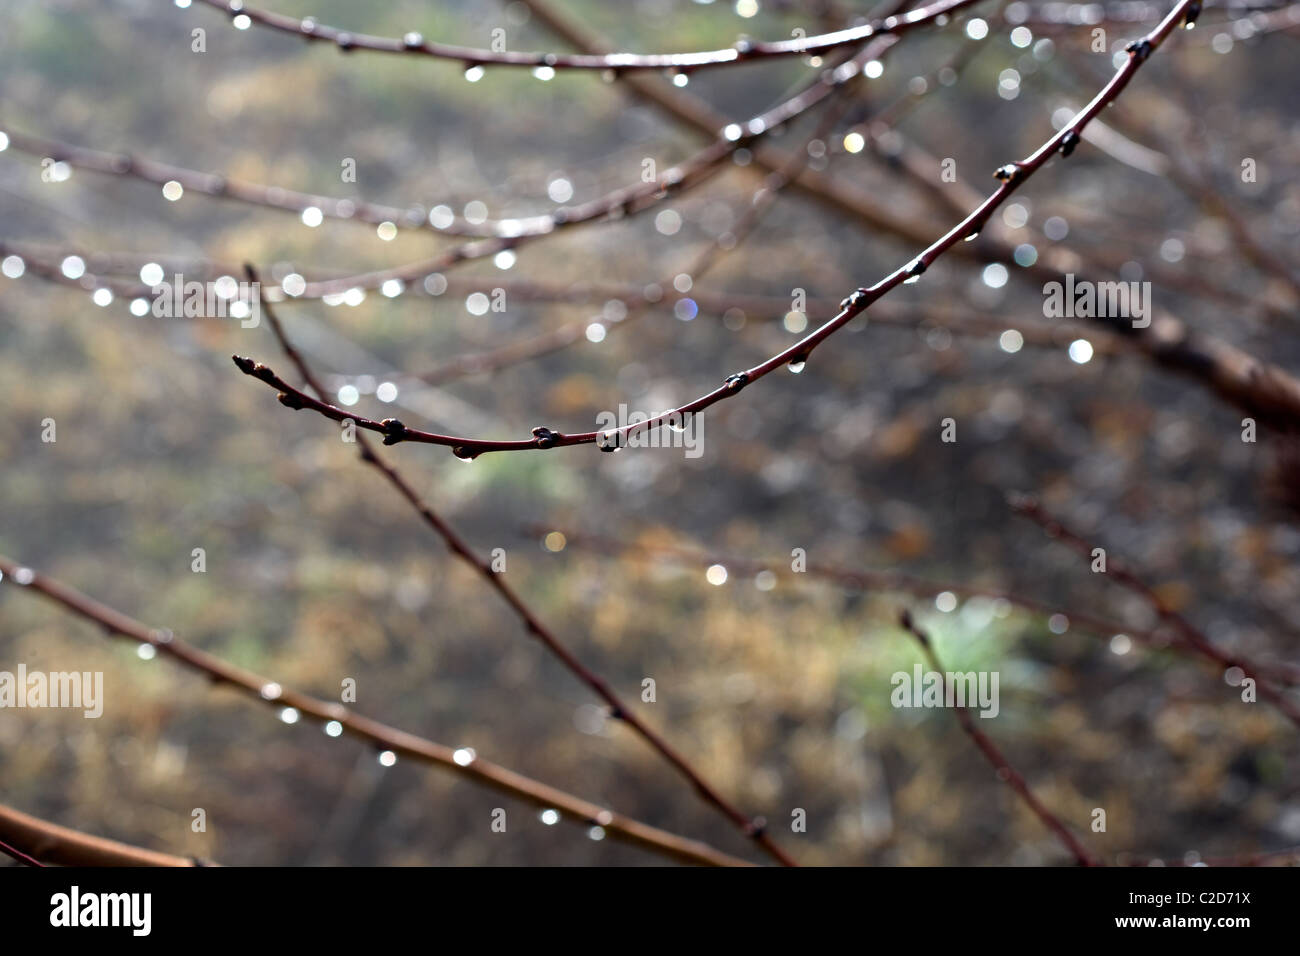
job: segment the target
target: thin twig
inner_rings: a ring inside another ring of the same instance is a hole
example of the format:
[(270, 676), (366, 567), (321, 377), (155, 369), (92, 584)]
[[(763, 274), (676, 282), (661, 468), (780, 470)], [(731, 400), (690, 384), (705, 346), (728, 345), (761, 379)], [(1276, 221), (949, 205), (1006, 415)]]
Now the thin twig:
[[(788, 581), (802, 578), (819, 579), (857, 591), (901, 591), (917, 596), (931, 597), (946, 591), (957, 595), (1001, 600), (1043, 617), (1059, 614), (1108, 640), (1120, 632), (1140, 643), (1148, 643), (1151, 637), (1148, 632), (1086, 612), (1077, 611), (1006, 589), (933, 580), (892, 570), (860, 570), (819, 562), (810, 562), (804, 571), (787, 573)], [(610, 556), (629, 556), (646, 560), (665, 560), (674, 564), (703, 568), (717, 563), (738, 574), (753, 575), (764, 572), (775, 575), (783, 563), (657, 544), (629, 545), (617, 539), (550, 526), (532, 525), (527, 529), (533, 533), (557, 531), (564, 535), (566, 544)]]
[[(846, 84), (859, 79), (864, 64), (881, 49), (873, 43), (870, 50), (811, 76), (795, 93), (774, 106), (741, 122), (729, 123), (716, 130), (713, 142), (648, 181), (618, 188), (587, 202), (559, 206), (547, 214), (515, 219), (489, 220), (476, 224), (454, 219), (446, 228), (435, 226), (416, 208), (398, 209), (249, 183), (143, 159), (63, 144), (16, 132), (8, 135), (14, 147), (36, 155), (46, 155), (82, 168), (163, 183), (172, 180), (209, 195), (298, 212), (313, 207), (334, 218), (379, 222), (475, 238), (431, 257), (389, 268), (307, 282), (291, 295), (281, 284), (266, 292), (270, 300), (318, 299), (359, 289), (374, 289), (394, 281), (405, 285), (462, 263), (489, 257), (572, 227), (610, 221), (643, 212), (672, 196), (679, 196), (718, 172), (723, 162), (742, 148), (752, 147), (773, 131), (791, 123)], [(76, 282), (83, 288), (109, 287), (118, 295), (137, 298), (155, 292), (143, 283), (111, 283), (88, 272)], [(890, 35), (878, 42), (891, 43), (897, 38)]]
[[(1082, 866), (1096, 866), (1100, 863), (1080, 842), (1058, 817), (1049, 810), (1034, 794), (1023, 777), (1012, 765), (991, 739), (977, 727), (966, 706), (953, 706), (954, 713), (961, 726), (996, 772), (999, 779), (1005, 781), (1039, 819), (1058, 839)], [(944, 675), (946, 699), (947, 674), (939, 660), (928, 635), (917, 625), (909, 612), (904, 609), (900, 615), (900, 623), (920, 644), (933, 670)]]
[[(498, 371), (564, 348), (584, 339), (590, 326), (598, 325), (607, 331), (625, 326), (650, 312), (656, 304), (642, 286), (631, 294), (618, 297), (626, 307), (625, 314), (616, 319), (605, 317), (569, 322), (556, 329), (498, 347), (485, 354), (457, 357), (428, 372), (412, 375), (428, 384), (439, 384), (464, 375)], [(736, 224), (707, 244), (684, 270), (677, 270), (691, 278), (692, 288), (727, 254), (737, 249), (759, 225), (785, 187), (804, 170), (812, 159), (809, 147), (812, 143), (826, 138), (847, 110), (849, 104), (841, 102), (827, 112), (800, 149), (791, 154), (789, 162), (779, 170), (768, 175), (746, 205)], [(887, 37), (868, 46), (857, 58), (858, 63), (880, 56), (895, 40)], [(672, 279), (667, 279), (653, 287), (672, 286)], [(841, 86), (834, 92), (841, 95), (849, 87)]]
[[(1240, 669), (1245, 677), (1254, 680), (1261, 695), (1271, 702), (1296, 725), (1300, 727), (1300, 708), (1260, 674), (1258, 666), (1242, 655), (1221, 650), (1208, 637), (1168, 604), (1155, 589), (1148, 585), (1120, 559), (1107, 552), (1105, 574), (1126, 588), (1141, 596), (1152, 608), (1161, 620), (1168, 622), (1177, 632), (1176, 637), (1192, 650), (1224, 669), (1235, 667)], [(1009, 502), (1013, 511), (1032, 520), (1040, 526), (1049, 537), (1061, 541), (1089, 560), (1094, 555), (1094, 545), (1045, 510), (1035, 497), (1027, 495), (1013, 495)]]
[[(821, 579), (857, 591), (897, 591), (928, 597), (947, 591), (956, 595), (1001, 600), (1043, 617), (1060, 614), (1073, 626), (1077, 624), (1106, 642), (1119, 633), (1152, 650), (1192, 651), (1180, 642), (1169, 645), (1151, 631), (1006, 589), (934, 580), (893, 570), (863, 570), (811, 561), (803, 572), (785, 574), (788, 581), (803, 578)], [(555, 529), (565, 536), (566, 547), (573, 546), (612, 556), (628, 555), (648, 560), (664, 559), (675, 564), (702, 567), (718, 564), (740, 574), (777, 573), (783, 562), (752, 559), (658, 544), (628, 545), (620, 540), (551, 526), (532, 525), (527, 528), (532, 533), (545, 533)], [(1254, 663), (1252, 669), (1283, 683), (1300, 685), (1300, 668), (1284, 662)]]
[(772, 42), (741, 39), (733, 47), (699, 52), (652, 54), (615, 53), (599, 55), (567, 54), (491, 50), (430, 41), (412, 31), (397, 39), (347, 31), (317, 22), (314, 18), (301, 19), (249, 7), (240, 0), (199, 0), (204, 4), (258, 25), (314, 41), (332, 43), (345, 53), (356, 50), (418, 56), (459, 62), (470, 70), (484, 66), (519, 67), (546, 70), (591, 70), (615, 73), (652, 70), (672, 70), (683, 72), (768, 59), (816, 55), (855, 45), (882, 35), (899, 35), (956, 13), (978, 0), (941, 0), (902, 16), (892, 16), (870, 23), (825, 34)]
[[(501, 574), (496, 573), (489, 562), (476, 555), (466, 540), (421, 497), (407, 479), (392, 465), (384, 460), (361, 433), (356, 435), (362, 460), (376, 469), (411, 505), (454, 555), (474, 570), (515, 612), (528, 634), (536, 639), (573, 674), (610, 706), (612, 716), (623, 721), (687, 779), (703, 800), (718, 809), (761, 848), (784, 866), (795, 866), (795, 862), (767, 834), (761, 821), (746, 815), (721, 795), (690, 762), (636, 715), (616, 693), (608, 682), (589, 668), (545, 625)], [(263, 309), (275, 337), (308, 386), (319, 395), (327, 394), (305, 359), (289, 339), (273, 307), (263, 301)], [(251, 282), (257, 282), (257, 271), (250, 265), (246, 267)]]
[(1000, 205), (1058, 152), (1069, 155), (1087, 124), (1123, 91), (1139, 67), (1173, 30), (1197, 0), (1181, 0), (1165, 19), (1142, 39), (1130, 45), (1127, 60), (1086, 108), (1025, 159), (1000, 167), (995, 174), (1001, 185), (963, 220), (910, 261), (871, 286), (859, 288), (843, 301), (838, 315), (796, 343), (751, 368), (730, 375), (723, 384), (696, 399), (644, 420), (607, 430), (568, 434), (537, 425), (530, 440), (497, 440), (441, 434), (410, 428), (394, 418), (378, 421), (360, 416), (311, 397), (287, 383), (266, 365), (245, 357), (233, 357), (239, 369), (278, 390), (281, 402), (292, 409), (309, 408), (335, 421), (352, 420), (357, 427), (383, 434), (386, 445), (407, 441), (450, 446), (458, 458), (471, 459), (485, 452), (535, 450), (594, 443), (604, 451), (614, 451), (626, 444), (631, 435), (683, 420), (739, 393), (748, 385), (786, 365), (806, 363), (815, 348), (883, 296), (902, 284), (919, 280), (924, 272), (948, 249), (977, 233)]
[(21, 864), (31, 867), (43, 867), (44, 865), (26, 854), (4, 842), (0, 840), (0, 851)]
[[(1122, 330), (1132, 343), (1154, 363), (1199, 382), (1241, 409), (1281, 428), (1300, 429), (1300, 382), (1279, 366), (1262, 361), (1221, 339), (1195, 333), (1174, 316), (1162, 311), (1143, 334), (1131, 328)], [(924, 244), (930, 239), (919, 221), (897, 211), (885, 198), (829, 173), (808, 169), (792, 183), (793, 188), (821, 204), (824, 209), (837, 216), (854, 219), (875, 231), (887, 233), (908, 242)], [(698, 132), (711, 135), (727, 121), (703, 101), (649, 74), (627, 74), (620, 81), (637, 96)], [(548, 0), (517, 0), (527, 7), (534, 19), (585, 53), (603, 52), (608, 45), (582, 22), (560, 13)], [(986, 250), (984, 240), (959, 244), (952, 252), (969, 258), (988, 259), (990, 250), (1009, 260), (1011, 248), (999, 243)], [(775, 170), (784, 161), (785, 151), (766, 143), (752, 152), (756, 165)], [(1060, 279), (1059, 273), (1051, 274), (1047, 255), (1025, 271), (1045, 281)], [(1192, 21), (1200, 8), (1193, 2), (1187, 5), (1183, 21)], [(1178, 273), (1183, 278), (1171, 283), (1176, 287), (1197, 282), (1196, 277)], [(1148, 262), (1148, 272), (1165, 274), (1163, 268)], [(1231, 291), (1215, 288), (1215, 297), (1222, 298)], [(1196, 31), (1208, 40), (1207, 30)], [(1291, 5), (1290, 11), (1300, 10), (1300, 5)], [(1101, 323), (1096, 327), (1113, 331)]]

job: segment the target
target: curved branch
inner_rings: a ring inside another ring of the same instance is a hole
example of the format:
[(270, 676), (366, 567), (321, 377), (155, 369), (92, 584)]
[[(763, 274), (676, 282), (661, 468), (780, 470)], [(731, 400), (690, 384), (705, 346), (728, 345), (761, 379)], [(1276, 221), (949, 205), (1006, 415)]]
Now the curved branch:
[[(536, 450), (595, 443), (604, 451), (617, 451), (634, 434), (681, 421), (739, 393), (746, 386), (785, 365), (802, 367), (816, 347), (879, 299), (902, 284), (918, 281), (929, 266), (953, 246), (975, 235), (1003, 202), (1059, 151), (1066, 156), (1073, 151), (1085, 126), (1122, 92), (1143, 63), (1193, 8), (1199, 12), (1198, 0), (1179, 0), (1173, 10), (1144, 38), (1130, 45), (1127, 59), (1087, 107), (1025, 159), (1002, 166), (994, 173), (1001, 185), (961, 221), (912, 260), (869, 287), (859, 288), (843, 301), (838, 315), (799, 341), (756, 366), (730, 375), (720, 386), (687, 403), (640, 422), (608, 430), (566, 434), (541, 425), (533, 429), (533, 439), (506, 441), (438, 434), (408, 427), (396, 419), (377, 421), (350, 413), (309, 396), (285, 382), (272, 369), (250, 358), (234, 356), (235, 364), (244, 372), (279, 390), (281, 402), (292, 409), (309, 408), (336, 421), (353, 420), (357, 426), (384, 435), (385, 445), (406, 441), (448, 446), (461, 459), (471, 459), (484, 452)], [(1300, 405), (1300, 385), (1296, 396)]]

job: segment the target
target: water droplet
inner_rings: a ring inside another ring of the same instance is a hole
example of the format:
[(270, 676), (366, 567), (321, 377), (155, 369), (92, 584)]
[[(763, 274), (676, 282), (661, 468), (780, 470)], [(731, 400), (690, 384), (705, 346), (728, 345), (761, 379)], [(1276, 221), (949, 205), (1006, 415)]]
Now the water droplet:
[(978, 238), (980, 234), (980, 230), (976, 229), (969, 233), (963, 240), (967, 242), (972, 242)]
[(791, 361), (788, 365), (789, 371), (794, 374), (800, 374), (806, 367), (806, 359), (797, 359)]
[(478, 65), (474, 65), (467, 68), (464, 73), (465, 79), (471, 83), (475, 83), (482, 79), (485, 74), (484, 68)]
[(469, 449), (463, 446), (455, 446), (452, 450), (453, 455), (459, 460), (470, 464), (480, 453)]

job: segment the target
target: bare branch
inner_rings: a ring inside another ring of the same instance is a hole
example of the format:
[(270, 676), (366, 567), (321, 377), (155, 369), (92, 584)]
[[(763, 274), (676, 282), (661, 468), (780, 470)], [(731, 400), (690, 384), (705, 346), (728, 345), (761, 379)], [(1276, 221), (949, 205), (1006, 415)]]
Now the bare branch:
[[(826, 581), (838, 586), (861, 592), (881, 591), (910, 593), (915, 596), (932, 597), (946, 591), (959, 596), (1002, 600), (1031, 613), (1045, 617), (1059, 614), (1065, 617), (1071, 627), (1076, 625), (1105, 641), (1122, 634), (1153, 651), (1170, 649), (1189, 653), (1192, 649), (1181, 643), (1170, 645), (1151, 631), (1005, 588), (989, 587), (928, 578), (893, 570), (854, 569), (822, 562), (813, 562), (797, 574), (786, 574), (788, 580), (807, 578)], [(565, 536), (566, 546), (574, 546), (614, 557), (626, 556), (647, 560), (663, 560), (680, 565), (704, 568), (717, 563), (739, 574), (756, 575), (765, 572), (775, 576), (783, 563), (663, 545), (629, 544), (607, 537), (550, 526), (532, 525), (527, 530), (539, 534), (557, 530)], [(1281, 661), (1251, 664), (1254, 670), (1284, 684), (1300, 684), (1300, 667)]]
[[(392, 418), (381, 422), (354, 415), (302, 393), (279, 378), (270, 368), (249, 358), (235, 356), (237, 367), (280, 391), (282, 403), (292, 408), (309, 408), (336, 421), (353, 420), (359, 427), (385, 435), (385, 444), (409, 441), (450, 446), (457, 457), (471, 459), (484, 452), (535, 450), (582, 444), (598, 444), (603, 451), (616, 451), (631, 435), (685, 419), (737, 394), (748, 385), (786, 365), (804, 365), (816, 347), (882, 297), (902, 284), (918, 281), (929, 266), (954, 245), (977, 234), (995, 210), (1058, 152), (1069, 155), (1087, 124), (1121, 93), (1145, 60), (1158, 48), (1188, 12), (1195, 0), (1182, 0), (1149, 34), (1129, 47), (1127, 60), (1086, 108), (1025, 159), (1002, 166), (994, 173), (1001, 185), (965, 218), (906, 265), (900, 267), (870, 287), (859, 288), (843, 301), (838, 315), (808, 335), (757, 366), (730, 375), (722, 385), (696, 399), (648, 419), (601, 432), (567, 434), (538, 425), (531, 440), (504, 441), (439, 434), (410, 428)], [(1300, 407), (1300, 383), (1296, 403)]]
[(395, 754), (448, 770), (539, 807), (558, 809), (570, 823), (599, 827), (619, 839), (686, 862), (713, 865), (748, 865), (701, 842), (681, 837), (616, 813), (478, 757), (386, 725), (343, 706), (288, 689), (277, 682), (224, 661), (178, 639), (168, 630), (154, 629), (54, 579), (0, 555), (0, 574), (17, 586), (31, 589), (71, 612), (94, 623), (110, 635), (152, 647), (186, 667), (204, 674), (213, 684), (227, 684), (256, 701), (277, 709), (289, 708), (325, 723), (336, 722), (347, 732)]
[[(194, 867), (214, 864), (146, 849), (88, 834), (34, 817), (7, 806), (0, 805), (0, 838), (8, 842), (0, 843), (0, 848), (28, 866), (56, 865), (92, 867)], [(10, 842), (24, 848), (26, 852), (9, 847)]]
[[(605, 680), (580, 661), (537, 616), (502, 575), (495, 572), (490, 563), (478, 557), (463, 537), (425, 502), (396, 468), (382, 459), (363, 435), (357, 434), (362, 460), (376, 469), (415, 509), (425, 523), (440, 537), (451, 552), (474, 570), (513, 610), (529, 635), (535, 638), (576, 677), (585, 684), (610, 707), (612, 716), (622, 721), (640, 736), (688, 781), (705, 802), (715, 807), (766, 852), (783, 865), (794, 866), (795, 862), (766, 833), (762, 821), (747, 816), (722, 796), (693, 766), (690, 762), (636, 715)], [(304, 380), (319, 396), (326, 393), (304, 358), (292, 344), (272, 307), (263, 301), (263, 308), (275, 337)], [(248, 276), (257, 283), (256, 270), (248, 265)], [(389, 432), (397, 430), (389, 419)]]
[(557, 70), (591, 70), (614, 73), (653, 70), (671, 70), (686, 73), (699, 69), (763, 60), (823, 54), (885, 35), (898, 35), (937, 21), (941, 22), (977, 0), (942, 0), (905, 14), (825, 34), (780, 41), (759, 41), (743, 38), (732, 47), (699, 52), (652, 54), (615, 53), (599, 55), (502, 51), (439, 43), (412, 31), (399, 39), (346, 31), (317, 22), (314, 18), (301, 19), (249, 7), (240, 0), (199, 0), (203, 4), (247, 20), (247, 25), (254, 24), (314, 41), (334, 44), (343, 52), (359, 50), (457, 61), (470, 70), (491, 66), (532, 68), (548, 79)]
[[(997, 773), (998, 778), (1008, 784), (1011, 788), (1082, 866), (1096, 866), (1100, 863), (1079, 841), (1057, 816), (1050, 811), (1034, 794), (1023, 777), (1013, 766), (987, 735), (977, 727), (965, 706), (954, 706), (954, 713), (962, 727)], [(917, 625), (909, 612), (903, 609), (900, 616), (900, 623), (920, 644), (933, 670), (943, 675), (946, 689), (947, 677), (928, 635)]]
[[(1244, 656), (1219, 649), (1208, 637), (1174, 609), (1120, 559), (1107, 554), (1105, 575), (1143, 598), (1163, 621), (1167, 622), (1176, 630), (1178, 638), (1190, 649), (1223, 669), (1238, 667), (1245, 677), (1255, 681), (1261, 695), (1268, 699), (1296, 725), (1300, 727), (1300, 708), (1260, 674), (1260, 668)], [(1032, 520), (1040, 526), (1048, 536), (1061, 541), (1086, 558), (1092, 558), (1095, 546), (1045, 510), (1035, 497), (1027, 495), (1013, 495), (1010, 500), (1011, 510)]]

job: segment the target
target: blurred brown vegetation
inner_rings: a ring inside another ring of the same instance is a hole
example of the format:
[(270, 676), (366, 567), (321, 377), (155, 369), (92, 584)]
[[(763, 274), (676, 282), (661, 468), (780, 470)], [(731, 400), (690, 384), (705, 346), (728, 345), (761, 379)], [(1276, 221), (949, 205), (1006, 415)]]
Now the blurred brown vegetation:
[[(565, 641), (631, 700), (651, 676), (659, 699), (640, 711), (744, 809), (767, 816), (779, 841), (806, 864), (1060, 864), (1069, 858), (987, 767), (948, 713), (891, 709), (889, 675), (920, 658), (895, 621), (900, 605), (915, 607), (950, 669), (1001, 672), (1001, 715), (986, 726), (1045, 802), (1101, 856), (1214, 857), (1300, 844), (1300, 766), (1295, 728), (1266, 703), (1245, 704), (1217, 671), (1171, 652), (1113, 652), (1109, 635), (1051, 631), (1046, 618), (973, 599), (949, 614), (900, 593), (858, 594), (787, 572), (793, 547), (816, 563), (905, 570), (940, 580), (1000, 587), (1149, 628), (1152, 611), (1005, 508), (1005, 492), (1026, 489), (1134, 566), (1218, 643), (1267, 661), (1295, 660), (1300, 584), (1295, 455), (1274, 432), (1243, 444), (1240, 411), (1097, 333), (1091, 362), (1071, 362), (1064, 343), (1003, 351), (997, 331), (963, 334), (967, 320), (1043, 327), (1041, 283), (1012, 263), (1005, 287), (984, 284), (979, 263), (949, 256), (890, 299), (917, 305), (917, 322), (856, 324), (814, 355), (803, 375), (776, 374), (707, 416), (702, 458), (671, 449), (567, 449), (457, 461), (444, 449), (402, 444), (388, 454), (482, 553), (505, 548), (510, 580)], [(286, 367), (269, 333), (227, 321), (142, 319), (31, 275), (0, 283), (0, 549), (139, 618), (292, 686), (328, 697), (353, 676), (358, 710), (741, 855), (751, 848), (524, 633), (507, 609), (440, 545), (322, 418), (286, 410), (229, 363), (233, 351)], [(668, 166), (702, 142), (598, 76), (497, 71), (470, 85), (454, 65), (320, 49), (256, 29), (240, 33), (212, 11), (137, 0), (17, 0), (0, 15), (2, 126), (288, 187), (395, 204), (484, 201), (495, 217), (546, 211), (549, 180), (570, 178), (578, 201), (639, 178), (643, 157)], [(150, 661), (9, 585), (0, 586), (0, 669), (104, 670), (108, 705), (99, 721), (65, 710), (0, 714), (0, 799), (25, 811), (128, 842), (237, 864), (645, 864), (656, 858), (568, 828), (447, 774), (402, 762), (385, 770), (360, 743), (292, 725), (160, 660)], [(396, 411), (365, 394), (358, 411), (442, 430), (516, 438), (538, 423), (574, 432), (622, 402), (651, 413), (690, 398), (794, 341), (778, 316), (749, 316), (742, 326), (705, 309), (690, 323), (665, 312), (505, 372), (401, 393)], [(1061, 246), (1211, 283), (1246, 301), (1219, 301), (1172, 281), (1153, 285), (1158, 307), (1288, 369), (1300, 369), (1294, 290), (1248, 263), (1223, 219), (1173, 184), (1087, 145), (1041, 172), (1015, 199), (1035, 229), (1056, 215), (1070, 224)], [(1177, 34), (1141, 72), (1113, 112), (1145, 147), (1193, 157), (1266, 245), (1294, 266), (1300, 246), (1295, 30), (1269, 33), (1215, 52), (1212, 28)], [(259, 262), (270, 274), (353, 272), (419, 259), (444, 244), (418, 231), (384, 243), (365, 225), (331, 221), (311, 230), (289, 214), (193, 196), (168, 204), (150, 184), (86, 173), (44, 184), (35, 158), (0, 155), (0, 239), (83, 249)], [(1053, 110), (1085, 101), (1112, 70), (1083, 25), (1054, 32), (1050, 57), (1013, 47), (992, 3), (990, 36), (955, 84), (932, 91), (899, 127), (908, 140), (955, 161), (961, 185), (986, 192), (992, 170), (1046, 139)], [(470, 315), (463, 295), (371, 295), (360, 306), (286, 305), (290, 329), (331, 382), (428, 367), (599, 311), (599, 306), (513, 302), (504, 314)], [(510, 270), (472, 262), (456, 276), (646, 283), (672, 273), (740, 215), (760, 182), (754, 168), (734, 167), (675, 201), (684, 226), (665, 237), (650, 213), (525, 244)], [(711, 292), (837, 298), (893, 269), (917, 250), (792, 193), (700, 285)], [(968, 43), (959, 23), (900, 42), (817, 163), (940, 235), (956, 217), (877, 155), (843, 151), (843, 133)], [(562, 2), (626, 50), (703, 49), (825, 25), (792, 9), (739, 18), (728, 4)], [(379, 34), (407, 32), (483, 45), (500, 25), (515, 49), (563, 48), (516, 4), (273, 0), (273, 9)], [(701, 567), (541, 546), (535, 525), (773, 560), (780, 582), (768, 592), (740, 574), (712, 587)], [(784, 61), (698, 74), (687, 89), (738, 119), (778, 101), (809, 68)], [(1021, 72), (1015, 99), (996, 92), (1007, 68)], [(1240, 182), (1241, 157), (1258, 160), (1258, 183)], [(807, 809), (808, 833), (789, 833), (791, 809)], [(488, 830), (496, 806), (510, 811), (506, 835)], [(358, 182), (339, 182), (342, 158), (357, 159)], [(1092, 808), (1107, 809), (1108, 832), (1089, 832)], [(189, 52), (194, 26), (207, 28), (207, 53)], [(957, 419), (957, 443), (939, 442), (942, 418)], [(190, 832), (194, 807), (208, 810), (208, 833)], [(777, 140), (801, 145), (816, 116)], [(39, 441), (43, 418), (58, 422), (57, 444)], [(207, 573), (189, 570), (196, 547), (207, 550)]]

